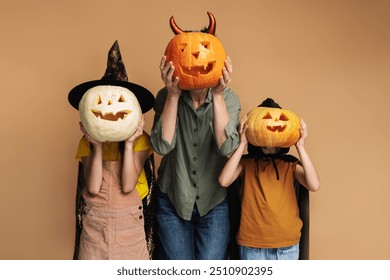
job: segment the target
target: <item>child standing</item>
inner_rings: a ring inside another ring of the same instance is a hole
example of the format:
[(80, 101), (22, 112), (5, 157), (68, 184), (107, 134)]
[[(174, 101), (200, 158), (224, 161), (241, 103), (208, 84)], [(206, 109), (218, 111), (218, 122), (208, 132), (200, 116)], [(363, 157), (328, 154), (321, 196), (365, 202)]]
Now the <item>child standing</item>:
[[(144, 114), (141, 120), (135, 132), (127, 140), (120, 142), (99, 142), (88, 134), (80, 122), (80, 128), (84, 136), (80, 141), (76, 157), (82, 164), (82, 191), (82, 229), (79, 244), (76, 244), (77, 259), (99, 260), (110, 259), (150, 259), (145, 234), (142, 198), (148, 193), (148, 184), (144, 169), (145, 160), (153, 153), (149, 135), (144, 132)], [(154, 103), (154, 96), (146, 89), (138, 85), (128, 82), (126, 72), (120, 55), (118, 43), (116, 41), (109, 53), (109, 58), (106, 72), (101, 80), (87, 82), (77, 86), (68, 94), (69, 101), (74, 108), (78, 109), (80, 100), (87, 90), (96, 87), (110, 85), (106, 88), (122, 87), (129, 90), (136, 96), (143, 114), (150, 110)], [(107, 106), (114, 102), (108, 100)]]
[[(240, 225), (237, 236), (237, 242), (239, 246), (240, 258), (245, 260), (256, 259), (299, 259), (299, 243), (301, 234), (302, 222), (300, 218), (294, 187), (294, 181), (296, 180), (310, 191), (317, 191), (320, 186), (319, 178), (315, 168), (305, 148), (305, 142), (308, 134), (305, 122), (300, 119), (300, 137), (295, 145), (301, 162), (285, 160), (283, 155), (288, 152), (288, 148), (272, 147), (256, 147), (247, 142), (246, 129), (247, 116), (243, 116), (240, 123), (240, 142), (239, 146), (226, 163), (219, 177), (219, 182), (222, 186), (226, 187), (233, 183), (238, 177), (242, 178), (240, 187), (241, 201), (241, 216)], [(281, 107), (271, 99), (268, 99), (259, 106), (279, 108)], [(249, 157), (241, 157), (247, 148)]]
[[(84, 135), (80, 142), (76, 157), (82, 161), (84, 169), (84, 176), (86, 184), (83, 194), (84, 201), (83, 218), (83, 229), (80, 239), (79, 259), (148, 259), (149, 257), (145, 239), (144, 222), (142, 201), (136, 187), (136, 184), (148, 186), (143, 169), (145, 160), (152, 152), (148, 135), (142, 131), (144, 123), (143, 118), (137, 130), (131, 137), (122, 143), (103, 143), (95, 141), (87, 134), (82, 125), (80, 127)], [(139, 185), (138, 189), (142, 189)]]

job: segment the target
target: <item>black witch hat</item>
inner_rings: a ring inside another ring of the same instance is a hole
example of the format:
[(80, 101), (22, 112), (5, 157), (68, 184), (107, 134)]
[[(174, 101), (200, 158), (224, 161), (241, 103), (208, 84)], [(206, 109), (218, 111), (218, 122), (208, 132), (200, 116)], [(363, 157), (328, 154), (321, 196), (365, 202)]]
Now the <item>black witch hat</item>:
[(115, 41), (108, 54), (108, 58), (107, 67), (106, 71), (103, 77), (99, 80), (95, 80), (86, 82), (79, 85), (75, 87), (69, 92), (68, 97), (68, 101), (75, 109), (79, 110), (79, 103), (82, 97), (90, 88), (101, 85), (107, 85), (118, 86), (126, 88), (130, 90), (136, 97), (140, 105), (142, 112), (144, 113), (148, 111), (153, 107), (154, 103), (154, 96), (150, 91), (143, 87), (137, 84), (129, 82), (124, 64), (122, 60), (119, 48), (118, 41)]

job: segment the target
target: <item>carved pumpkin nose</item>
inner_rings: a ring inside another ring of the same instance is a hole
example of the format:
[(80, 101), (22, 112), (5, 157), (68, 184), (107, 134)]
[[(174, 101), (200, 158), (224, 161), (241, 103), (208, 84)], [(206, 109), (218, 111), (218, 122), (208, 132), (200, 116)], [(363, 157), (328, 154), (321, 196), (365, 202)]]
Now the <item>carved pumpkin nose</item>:
[(191, 54), (196, 58), (197, 60), (199, 56), (199, 52), (195, 52)]
[(111, 100), (108, 100), (108, 105), (112, 105), (113, 104)]

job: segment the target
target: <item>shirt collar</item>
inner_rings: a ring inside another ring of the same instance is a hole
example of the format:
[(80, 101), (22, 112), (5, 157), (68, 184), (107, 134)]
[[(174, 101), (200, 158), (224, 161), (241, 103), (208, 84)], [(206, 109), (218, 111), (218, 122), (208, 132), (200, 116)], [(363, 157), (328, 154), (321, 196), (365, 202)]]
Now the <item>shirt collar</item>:
[[(187, 90), (183, 90), (183, 91), (180, 97), (187, 101), (188, 102), (192, 102), (189, 91)], [(211, 103), (213, 98), (212, 97), (212, 92), (210, 87), (207, 92), (207, 95), (204, 103)]]

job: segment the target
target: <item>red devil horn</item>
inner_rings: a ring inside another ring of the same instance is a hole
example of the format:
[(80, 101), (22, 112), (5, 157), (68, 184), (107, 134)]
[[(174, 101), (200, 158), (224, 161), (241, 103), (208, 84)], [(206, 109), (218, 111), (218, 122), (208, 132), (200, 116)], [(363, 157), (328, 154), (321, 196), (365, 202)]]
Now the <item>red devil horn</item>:
[(216, 29), (216, 23), (215, 18), (212, 13), (208, 12), (207, 13), (209, 17), (209, 25), (207, 29), (207, 33), (214, 35), (215, 35)]
[(174, 20), (174, 18), (172, 15), (170, 19), (170, 24), (171, 28), (175, 35), (177, 35), (183, 33), (184, 31), (177, 26)]

